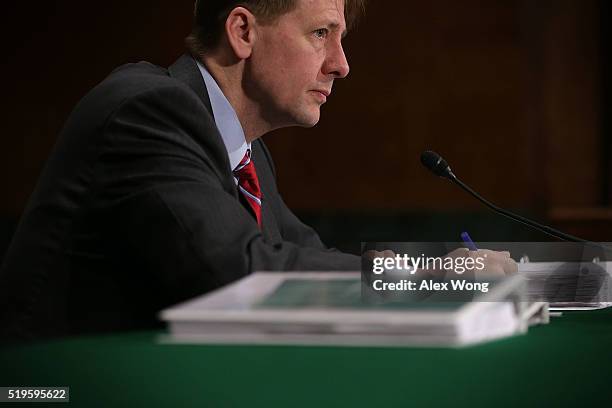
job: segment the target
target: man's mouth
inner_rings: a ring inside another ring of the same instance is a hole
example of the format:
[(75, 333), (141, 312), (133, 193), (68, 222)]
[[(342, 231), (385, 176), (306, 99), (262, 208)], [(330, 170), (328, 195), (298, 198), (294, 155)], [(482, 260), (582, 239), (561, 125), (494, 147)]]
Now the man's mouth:
[(311, 92), (314, 92), (319, 98), (321, 100), (324, 102), (325, 102), (331, 93), (330, 91), (322, 89), (318, 90), (314, 90)]

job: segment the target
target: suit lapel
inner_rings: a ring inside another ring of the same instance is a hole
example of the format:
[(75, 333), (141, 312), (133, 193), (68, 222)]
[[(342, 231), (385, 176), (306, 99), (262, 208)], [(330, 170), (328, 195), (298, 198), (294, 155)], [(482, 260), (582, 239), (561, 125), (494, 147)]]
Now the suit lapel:
[(171, 76), (180, 80), (188, 85), (198, 96), (200, 98), (210, 114), (213, 115), (212, 106), (210, 100), (204, 81), (195, 61), (192, 56), (188, 54), (184, 54), (171, 66), (168, 69)]
[[(276, 243), (282, 241), (274, 213), (267, 197), (271, 198), (269, 184), (272, 180), (268, 180), (269, 171), (261, 168), (266, 162), (260, 151), (257, 141), (253, 143), (253, 161), (255, 165), (262, 189), (263, 196), (262, 205), (262, 232), (267, 242)], [(213, 121), (214, 122), (212, 107), (205, 83), (200, 71), (195, 61), (192, 56), (188, 54), (183, 54), (168, 70), (170, 75), (188, 85), (199, 97)], [(230, 182), (229, 188), (238, 200), (239, 193), (234, 181), (230, 166), (226, 148), (221, 136), (215, 125), (213, 134), (215, 149), (221, 153), (215, 155), (214, 159), (218, 160), (219, 167), (225, 169), (226, 177)], [(247, 211), (251, 212), (247, 205), (241, 203), (247, 207)]]
[(202, 102), (205, 108), (203, 114), (208, 114), (211, 122), (213, 126), (207, 137), (206, 143), (212, 148), (210, 159), (215, 161), (217, 171), (227, 191), (230, 191), (237, 198), (238, 196), (229, 162), (226, 148), (215, 124), (211, 103), (204, 81), (195, 61), (192, 56), (188, 54), (184, 54), (172, 65), (168, 69), (170, 76), (179, 80), (190, 87)]

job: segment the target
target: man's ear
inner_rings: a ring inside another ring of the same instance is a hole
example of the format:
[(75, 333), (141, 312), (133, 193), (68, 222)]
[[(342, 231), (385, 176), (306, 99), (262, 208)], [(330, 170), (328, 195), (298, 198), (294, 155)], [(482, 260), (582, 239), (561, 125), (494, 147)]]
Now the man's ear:
[(247, 9), (243, 7), (236, 7), (231, 11), (226, 20), (225, 25), (225, 31), (228, 41), (236, 56), (240, 59), (245, 59), (250, 57), (256, 36), (255, 29), (256, 20), (254, 15)]

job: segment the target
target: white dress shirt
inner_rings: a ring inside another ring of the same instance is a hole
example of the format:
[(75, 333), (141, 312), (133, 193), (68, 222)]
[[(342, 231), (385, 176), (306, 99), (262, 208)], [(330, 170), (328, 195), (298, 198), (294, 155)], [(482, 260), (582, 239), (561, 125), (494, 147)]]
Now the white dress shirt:
[(231, 168), (233, 171), (242, 160), (247, 151), (252, 146), (246, 141), (243, 129), (235, 111), (225, 96), (215, 80), (204, 65), (200, 61), (196, 61), (204, 80), (208, 93), (211, 104), (215, 122), (225, 145), (228, 155)]

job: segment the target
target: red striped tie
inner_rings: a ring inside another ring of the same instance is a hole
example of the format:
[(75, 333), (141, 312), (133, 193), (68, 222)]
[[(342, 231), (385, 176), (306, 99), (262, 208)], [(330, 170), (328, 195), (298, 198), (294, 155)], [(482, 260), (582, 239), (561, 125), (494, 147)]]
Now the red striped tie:
[(261, 229), (261, 204), (262, 196), (258, 179), (255, 167), (251, 159), (251, 150), (249, 149), (245, 152), (245, 156), (233, 172), (238, 181), (238, 187), (254, 213), (259, 226)]

